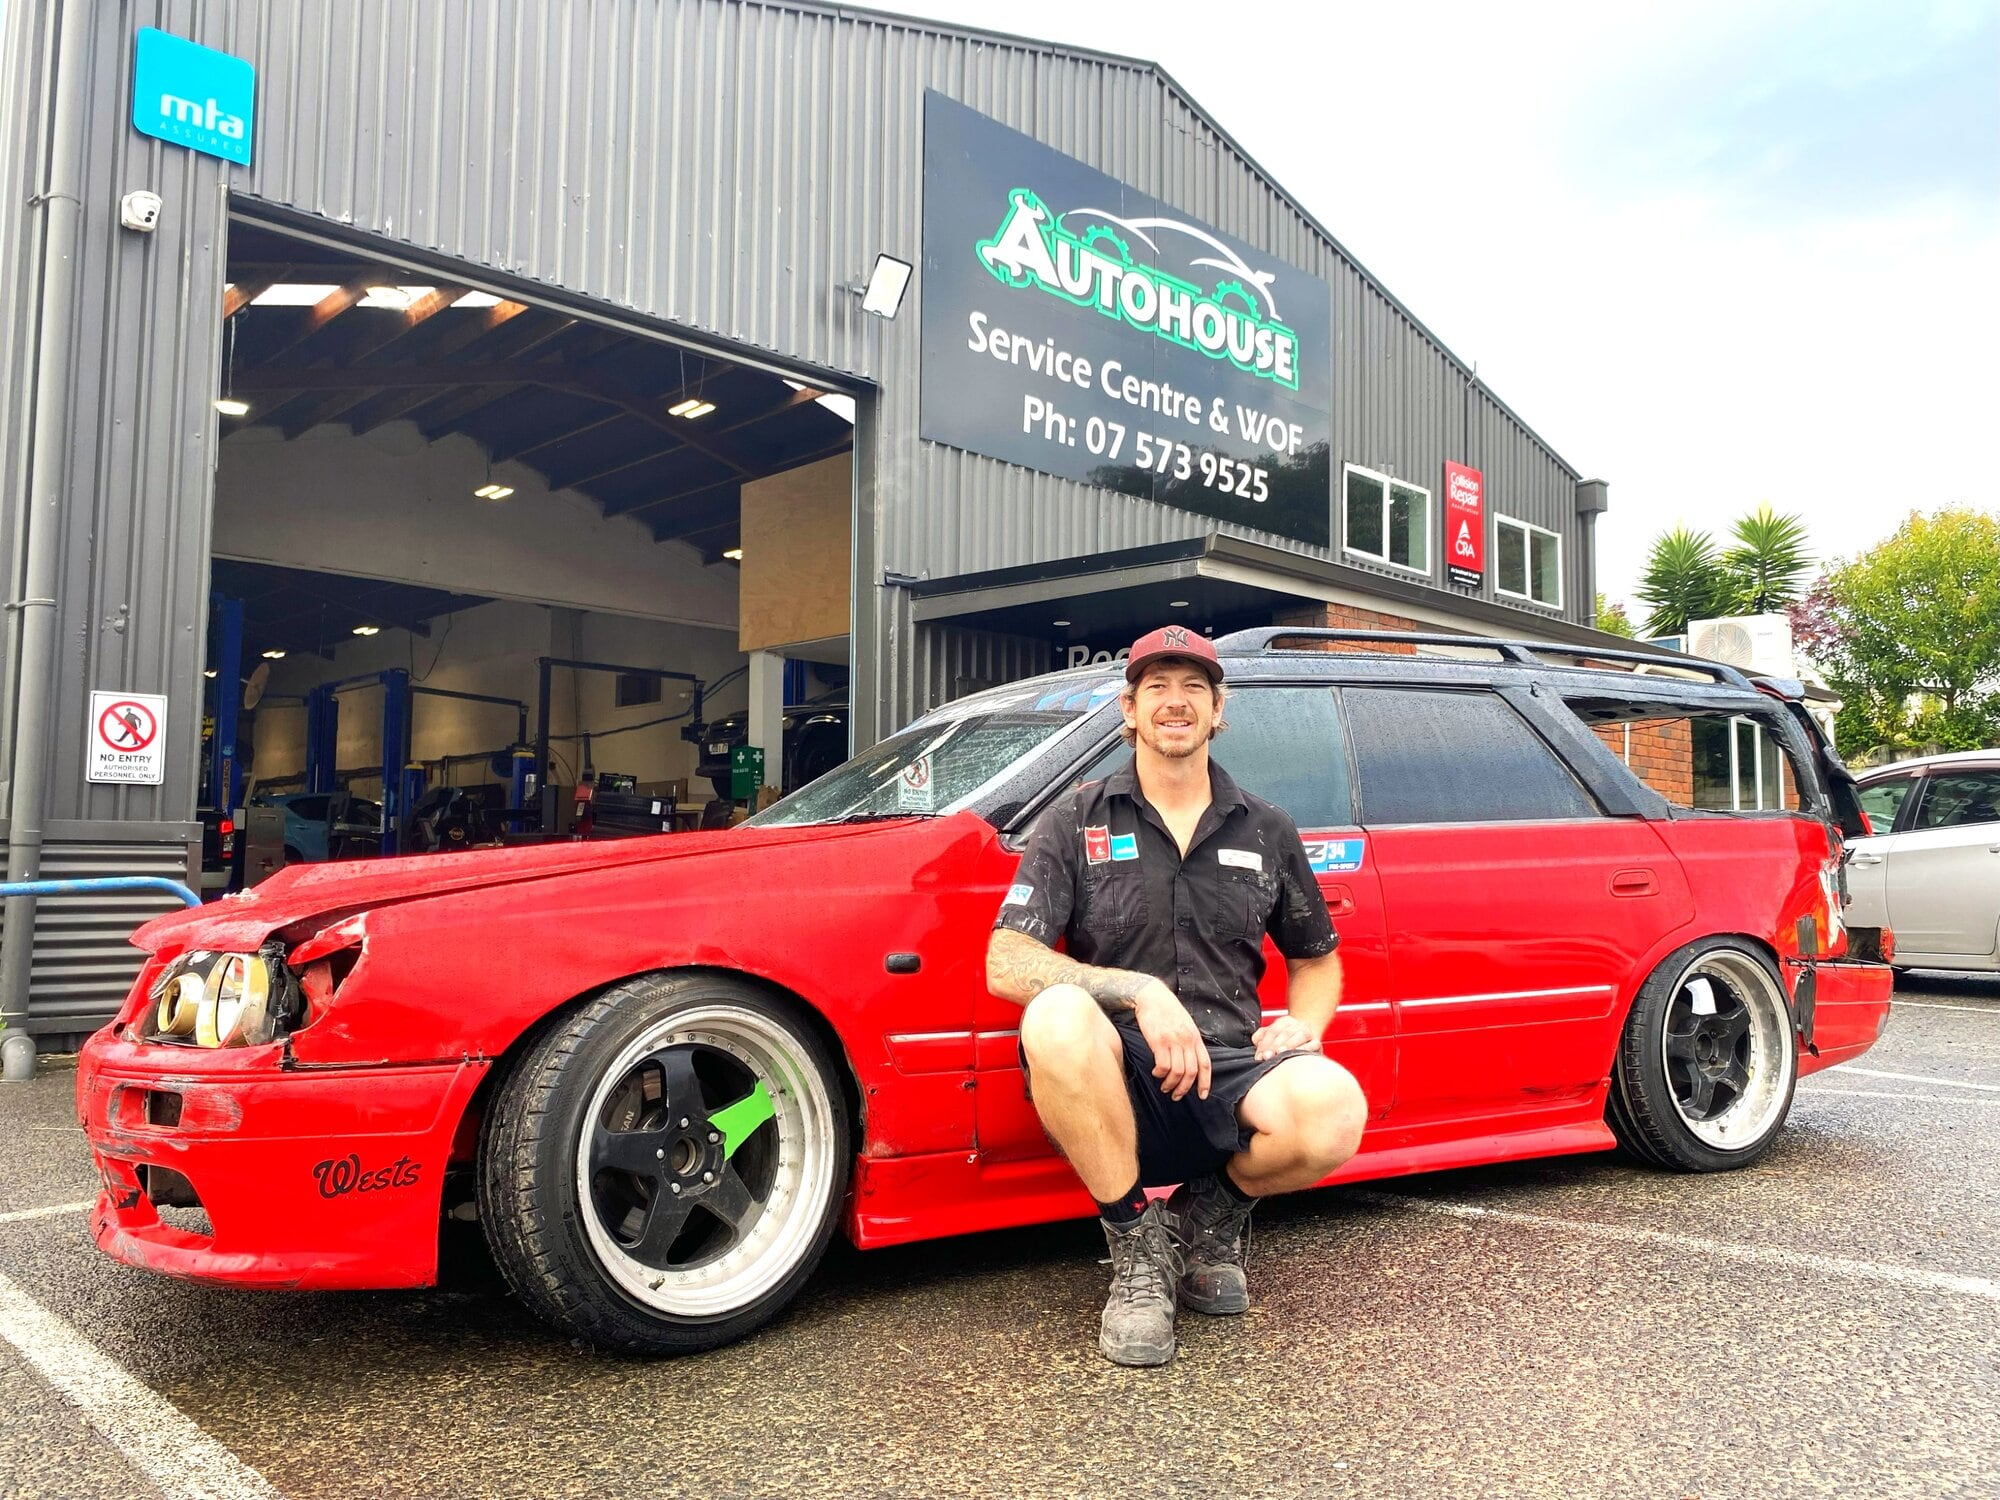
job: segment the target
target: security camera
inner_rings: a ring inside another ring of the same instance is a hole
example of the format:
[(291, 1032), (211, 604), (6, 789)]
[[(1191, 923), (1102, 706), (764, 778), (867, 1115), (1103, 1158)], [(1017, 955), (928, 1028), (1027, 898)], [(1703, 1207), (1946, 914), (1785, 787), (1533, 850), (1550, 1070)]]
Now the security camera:
[(141, 233), (151, 233), (157, 226), (163, 205), (161, 196), (151, 191), (139, 190), (125, 194), (121, 201), (121, 222), (124, 227)]

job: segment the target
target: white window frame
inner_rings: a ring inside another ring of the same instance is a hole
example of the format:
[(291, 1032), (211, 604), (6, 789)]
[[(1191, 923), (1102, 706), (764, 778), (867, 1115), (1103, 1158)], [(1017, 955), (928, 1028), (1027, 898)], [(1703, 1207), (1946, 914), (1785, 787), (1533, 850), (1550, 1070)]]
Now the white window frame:
[[(1341, 527), (1343, 552), (1386, 568), (1428, 578), (1432, 573), (1432, 548), (1437, 527), (1431, 489), (1354, 463), (1343, 463), (1341, 493)], [(1424, 529), (1424, 559), (1421, 566), (1396, 562), (1387, 556), (1391, 486), (1400, 486), (1423, 496), (1426, 525)], [(1381, 484), (1381, 516), (1385, 552), (1376, 554), (1354, 546), (1349, 540), (1347, 476), (1357, 474)]]
[[(1521, 520), (1496, 513), (1493, 546), (1493, 572), (1495, 592), (1500, 596), (1559, 611), (1564, 608), (1563, 537), (1559, 532)], [(1499, 538), (1501, 528), (1511, 527), (1523, 532), (1524, 565), (1529, 592), (1519, 592), (1505, 587), (1501, 580)], [(1534, 576), (1532, 540), (1533, 535), (1549, 536), (1556, 544), (1556, 597), (1554, 601), (1541, 600), (1532, 594)]]

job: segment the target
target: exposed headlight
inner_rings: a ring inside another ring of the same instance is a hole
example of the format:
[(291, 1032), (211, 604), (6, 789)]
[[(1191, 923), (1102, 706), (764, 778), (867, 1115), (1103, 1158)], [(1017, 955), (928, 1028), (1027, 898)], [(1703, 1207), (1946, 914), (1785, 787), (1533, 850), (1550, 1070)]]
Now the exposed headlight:
[(144, 1035), (150, 1041), (192, 1041), (205, 1048), (261, 1045), (272, 1041), (297, 1013), (299, 986), (275, 947), (251, 954), (194, 951), (172, 962), (153, 985)]

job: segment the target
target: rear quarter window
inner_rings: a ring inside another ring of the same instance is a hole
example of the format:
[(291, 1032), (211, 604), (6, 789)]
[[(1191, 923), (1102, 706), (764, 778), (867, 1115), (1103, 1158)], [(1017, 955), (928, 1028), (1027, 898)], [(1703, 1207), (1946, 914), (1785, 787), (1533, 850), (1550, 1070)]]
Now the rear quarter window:
[(1361, 823), (1370, 827), (1417, 824), (1558, 821), (1597, 817), (1600, 811), (1563, 762), (1508, 703), (1492, 692), (1370, 688), (1345, 688), (1342, 695), (1358, 768)]
[(1799, 775), (1775, 730), (1761, 716), (1690, 712), (1682, 708), (1615, 698), (1577, 698), (1568, 703), (1637, 779), (1678, 807), (1694, 810), (1743, 812), (1800, 810), (1804, 804)]

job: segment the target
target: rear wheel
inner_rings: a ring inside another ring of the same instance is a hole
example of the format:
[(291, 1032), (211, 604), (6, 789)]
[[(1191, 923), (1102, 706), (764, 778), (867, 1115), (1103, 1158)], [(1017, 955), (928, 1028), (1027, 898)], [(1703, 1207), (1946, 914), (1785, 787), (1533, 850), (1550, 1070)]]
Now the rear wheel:
[(545, 1319), (600, 1346), (650, 1353), (693, 1352), (741, 1338), (777, 1314), (808, 1279), (833, 1233), (851, 1162), (849, 1115), (828, 1048), (790, 1005), (726, 975), (658, 975), (621, 984), (555, 1025), (524, 1055), (497, 1092), (483, 1130), (480, 1168), (481, 1215), (497, 1261), (517, 1294)]
[(1684, 1171), (1720, 1171), (1747, 1166), (1768, 1152), (1788, 1113), (1796, 1080), (1797, 1047), (1789, 1005), (1777, 972), (1763, 955), (1733, 939), (1708, 939), (1676, 951), (1646, 980), (1628, 1015), (1614, 1071), (1608, 1119), (1623, 1146), (1653, 1164)]

